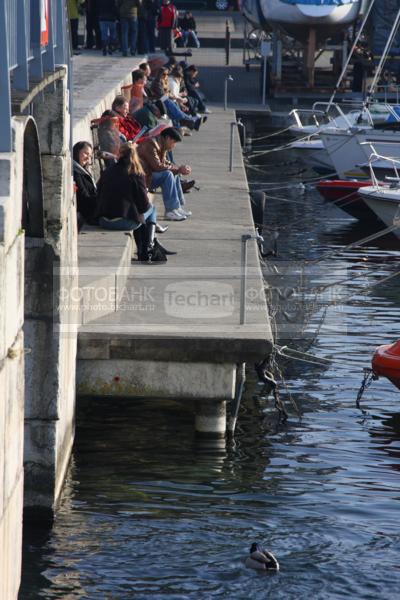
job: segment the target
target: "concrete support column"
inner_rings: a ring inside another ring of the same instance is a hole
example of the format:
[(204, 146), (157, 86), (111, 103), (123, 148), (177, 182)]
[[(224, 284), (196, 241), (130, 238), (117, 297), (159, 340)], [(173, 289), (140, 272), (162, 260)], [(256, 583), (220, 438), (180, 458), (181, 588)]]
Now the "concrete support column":
[(200, 434), (205, 434), (218, 437), (224, 437), (226, 432), (226, 400), (196, 400), (195, 427), (196, 432)]

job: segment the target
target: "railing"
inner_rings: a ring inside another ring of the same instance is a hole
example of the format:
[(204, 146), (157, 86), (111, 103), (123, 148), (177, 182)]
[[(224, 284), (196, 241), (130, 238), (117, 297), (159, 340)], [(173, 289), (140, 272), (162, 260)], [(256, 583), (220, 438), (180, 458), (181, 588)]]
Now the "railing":
[(0, 0), (0, 152), (11, 152), (11, 96), (13, 91), (28, 92), (33, 82), (41, 82), (46, 74), (54, 72), (57, 64), (67, 64), (70, 68), (70, 56), (69, 37), (67, 33), (67, 10), (65, 0)]
[(17, 59), (17, 4), (14, 0), (5, 0), (6, 7), (7, 23), (7, 29), (9, 33), (7, 40), (8, 46), (8, 57), (10, 68), (14, 68), (18, 64)]

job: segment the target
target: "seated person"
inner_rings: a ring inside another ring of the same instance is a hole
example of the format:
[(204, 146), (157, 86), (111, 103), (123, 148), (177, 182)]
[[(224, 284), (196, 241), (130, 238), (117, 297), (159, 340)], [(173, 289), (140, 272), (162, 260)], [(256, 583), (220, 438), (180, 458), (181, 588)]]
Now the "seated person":
[(159, 101), (151, 102), (146, 103), (140, 110), (136, 111), (133, 115), (134, 118), (142, 127), (145, 126), (152, 130), (155, 127), (159, 124), (159, 119), (167, 114), (163, 103), (160, 99)]
[(119, 94), (114, 100), (112, 104), (112, 111), (116, 113), (119, 121), (119, 129), (120, 133), (124, 136), (126, 141), (132, 141), (141, 129), (140, 124), (135, 121), (129, 114), (129, 104), (125, 97)]
[(206, 107), (204, 94), (200, 90), (200, 85), (197, 79), (198, 75), (198, 71), (195, 65), (189, 65), (184, 71), (184, 75), (185, 85), (188, 95), (196, 99), (199, 112), (209, 114), (211, 111)]
[(197, 36), (196, 27), (196, 23), (192, 13), (193, 12), (187, 11), (184, 14), (183, 18), (179, 18), (178, 23), (182, 33), (182, 38), (183, 46), (187, 47), (188, 43), (193, 44), (196, 48), (200, 48), (200, 44), (199, 40)]
[(94, 179), (88, 168), (92, 161), (93, 151), (92, 145), (88, 142), (84, 141), (80, 141), (75, 144), (73, 148), (73, 177), (76, 188), (78, 227), (79, 231), (85, 222), (92, 224), (96, 224), (96, 213), (98, 197), (97, 187)]
[(180, 108), (176, 102), (171, 99), (170, 94), (168, 78), (169, 74), (169, 70), (164, 67), (159, 70), (152, 84), (151, 88), (153, 100), (162, 100), (165, 105), (168, 115), (171, 119), (176, 127), (183, 125), (189, 127), (189, 128), (198, 130), (203, 122), (201, 118), (192, 116)]
[[(153, 80), (151, 67), (150, 66), (148, 62), (144, 62), (139, 65), (139, 69), (144, 72), (144, 73), (146, 77), (146, 81), (144, 90), (147, 97), (147, 100), (151, 95), (151, 85)], [(133, 71), (132, 74), (133, 76)]]
[(131, 115), (137, 110), (143, 107), (144, 102), (145, 98), (145, 87), (147, 80), (145, 73), (138, 69), (132, 72), (132, 84), (130, 90), (131, 100), (130, 98), (129, 109)]
[(110, 110), (105, 110), (101, 117), (98, 126), (98, 138), (100, 151), (105, 155), (104, 158), (107, 166), (118, 159), (120, 147), (125, 140), (124, 136), (121, 136), (119, 129), (119, 119), (116, 113)]
[(149, 189), (154, 189), (161, 187), (163, 200), (165, 208), (165, 219), (175, 221), (183, 221), (192, 213), (184, 209), (185, 201), (181, 185), (180, 175), (187, 175), (191, 173), (191, 167), (187, 165), (182, 165), (178, 166), (171, 162), (167, 158), (167, 153), (172, 151), (177, 142), (181, 142), (182, 138), (178, 130), (172, 127), (168, 127), (161, 132), (159, 136), (147, 139), (138, 146), (138, 153), (145, 172)]
[[(155, 234), (157, 213), (148, 196), (144, 172), (137, 153), (136, 146), (130, 143), (121, 145), (118, 162), (111, 166), (101, 174), (98, 186), (98, 193), (99, 197), (98, 208), (99, 225), (105, 229), (112, 230), (133, 231), (134, 236), (138, 251), (138, 260), (147, 262), (152, 261), (165, 260), (166, 250), (156, 241)], [(159, 257), (163, 255), (163, 260)]]

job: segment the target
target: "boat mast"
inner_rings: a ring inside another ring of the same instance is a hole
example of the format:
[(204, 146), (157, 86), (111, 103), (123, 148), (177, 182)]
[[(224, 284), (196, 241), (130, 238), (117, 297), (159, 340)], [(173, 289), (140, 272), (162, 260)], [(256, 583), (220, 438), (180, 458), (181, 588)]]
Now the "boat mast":
[(381, 73), (385, 60), (386, 62), (388, 52), (392, 44), (398, 28), (400, 21), (400, 8), (399, 10), (394, 23), (390, 34), (384, 49), (379, 63), (377, 67), (375, 75), (369, 90), (366, 95), (364, 103), (364, 109), (368, 109), (370, 103), (375, 90), (376, 85)]
[(333, 102), (335, 96), (346, 72), (353, 54), (354, 50), (358, 43), (372, 8), (375, 0), (371, 0), (371, 2), (364, 17), (359, 30), (353, 44), (344, 66), (339, 77), (330, 99), (328, 105), (326, 109), (327, 114)]

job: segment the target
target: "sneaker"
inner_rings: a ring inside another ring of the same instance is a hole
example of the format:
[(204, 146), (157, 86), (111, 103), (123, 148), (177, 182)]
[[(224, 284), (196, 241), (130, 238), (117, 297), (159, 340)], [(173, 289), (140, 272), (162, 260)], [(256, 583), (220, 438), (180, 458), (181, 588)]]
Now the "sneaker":
[(204, 111), (204, 114), (212, 114), (212, 111), (210, 109), (206, 108)]
[(180, 213), (180, 209), (174, 209), (174, 210), (166, 212), (164, 216), (165, 220), (176, 221), (181, 221), (186, 220), (186, 216), (181, 212)]
[(178, 212), (186, 218), (192, 215), (192, 212), (190, 210), (186, 210), (182, 205), (179, 209), (176, 209)]

